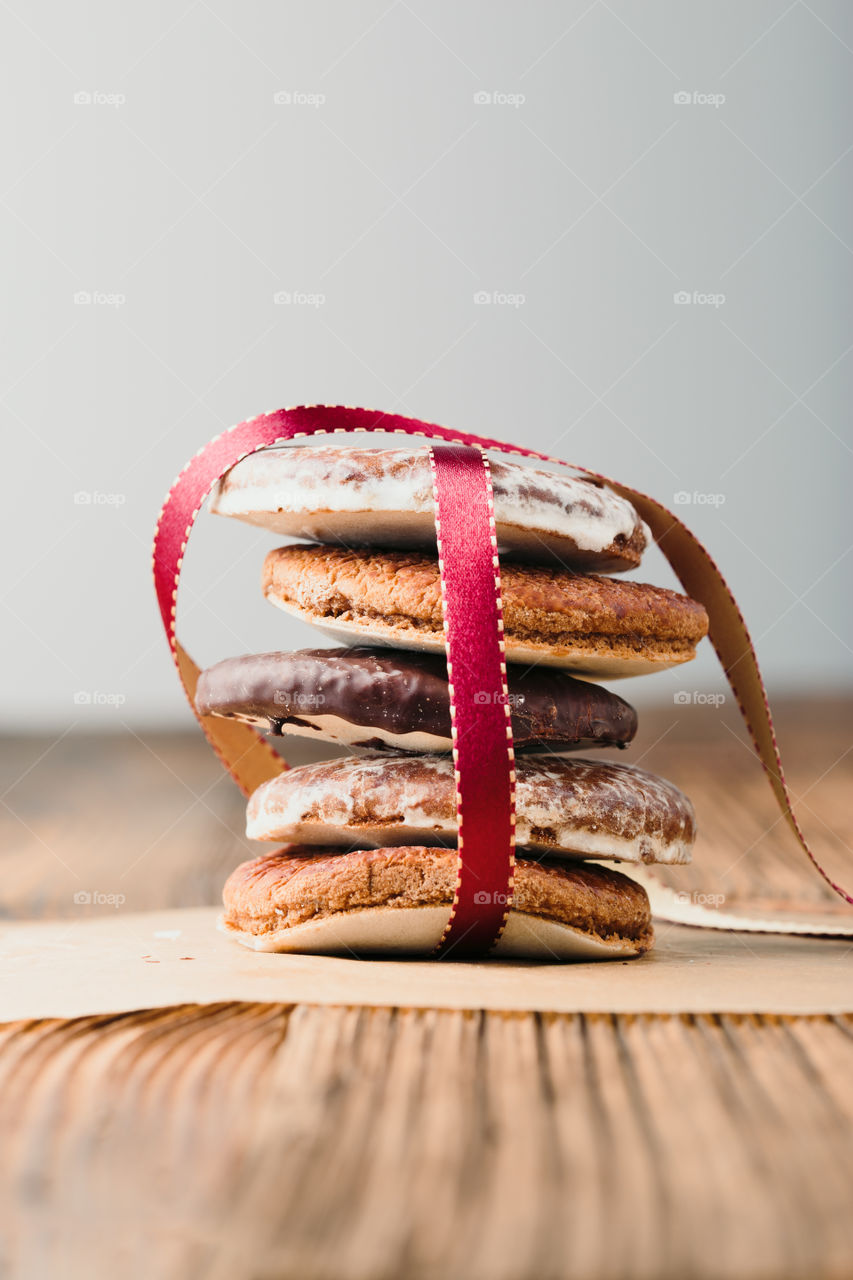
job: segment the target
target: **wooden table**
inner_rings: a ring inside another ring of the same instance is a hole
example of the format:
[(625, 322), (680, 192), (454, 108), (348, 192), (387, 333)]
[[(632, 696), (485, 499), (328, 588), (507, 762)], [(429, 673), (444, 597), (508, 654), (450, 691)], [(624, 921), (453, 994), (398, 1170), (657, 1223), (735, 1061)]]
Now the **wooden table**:
[[(296, 1277), (303, 1280), (465, 1277), (493, 1280), (562, 1277), (840, 1277), (853, 1275), (853, 1017), (551, 1015), (230, 1003), (71, 1020), (16, 1023), (0, 1029), (0, 1124), (2, 1131), (0, 1276), (41, 1277)], [(198, 736), (132, 736), (11, 739), (2, 742), (4, 903), (7, 916), (69, 916), (115, 908), (74, 903), (75, 893), (124, 894), (127, 910), (214, 902), (233, 863), (255, 849), (240, 836), (241, 800)], [(696, 867), (672, 874), (672, 884), (726, 893), (728, 903), (829, 905), (832, 899), (778, 824), (769, 792), (730, 708), (672, 707), (642, 716), (642, 738), (629, 755), (683, 785), (697, 804), (703, 835)], [(780, 734), (800, 812), (821, 856), (841, 874), (852, 844), (850, 703), (811, 702), (780, 707)]]

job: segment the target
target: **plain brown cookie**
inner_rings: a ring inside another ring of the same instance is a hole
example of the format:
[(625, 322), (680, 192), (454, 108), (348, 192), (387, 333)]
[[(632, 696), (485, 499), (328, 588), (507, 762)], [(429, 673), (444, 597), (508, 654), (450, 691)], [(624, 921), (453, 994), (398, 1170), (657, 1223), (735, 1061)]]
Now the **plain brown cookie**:
[[(243, 863), (231, 874), (223, 890), (223, 927), (248, 945), (260, 950), (286, 950), (428, 952), (438, 942), (446, 922), (456, 883), (457, 854), (449, 848), (404, 847), (353, 851), (284, 850)], [(588, 865), (517, 860), (514, 897), (508, 924), (497, 952), (541, 958), (618, 957), (641, 954), (654, 942), (649, 903), (644, 889), (617, 871)]]
[[(670, 667), (693, 659), (696, 644), (708, 631), (708, 618), (703, 606), (683, 595), (651, 585), (533, 565), (504, 562), (501, 573), (506, 651), (508, 661), (557, 665), (592, 678), (630, 676)], [(362, 643), (436, 651), (444, 651), (439, 567), (437, 557), (418, 552), (374, 552), (326, 546), (306, 547), (293, 544), (270, 552), (265, 559), (262, 582), (265, 597), (273, 604), (335, 635)]]

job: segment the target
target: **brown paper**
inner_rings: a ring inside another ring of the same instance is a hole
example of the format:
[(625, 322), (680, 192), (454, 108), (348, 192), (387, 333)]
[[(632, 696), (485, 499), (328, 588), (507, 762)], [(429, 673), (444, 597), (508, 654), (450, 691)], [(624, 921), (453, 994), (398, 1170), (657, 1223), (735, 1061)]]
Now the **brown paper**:
[(0, 1021), (48, 1017), (73, 1017), (193, 1003), (240, 1001), (568, 1012), (669, 1013), (687, 1012), (838, 1013), (853, 1011), (850, 940), (715, 932), (667, 924), (658, 925), (656, 949), (638, 960), (560, 964), (487, 961), (472, 963), (373, 960), (255, 953), (216, 931), (216, 908), (192, 908), (102, 917), (81, 921), (14, 923), (3, 928), (0, 961)]

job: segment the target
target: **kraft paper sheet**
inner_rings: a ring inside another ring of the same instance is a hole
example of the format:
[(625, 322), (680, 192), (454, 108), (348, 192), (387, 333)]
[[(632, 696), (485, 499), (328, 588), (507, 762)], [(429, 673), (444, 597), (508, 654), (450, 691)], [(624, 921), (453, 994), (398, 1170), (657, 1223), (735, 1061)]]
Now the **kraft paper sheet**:
[(107, 1014), (182, 1004), (233, 1001), (599, 1013), (759, 1012), (773, 1014), (832, 1014), (853, 1011), (853, 940), (712, 931), (665, 923), (657, 925), (657, 946), (646, 956), (635, 960), (563, 964), (487, 961), (476, 962), (376, 960), (255, 953), (216, 930), (217, 908), (188, 908), (69, 921), (11, 923), (0, 932), (0, 1021)]

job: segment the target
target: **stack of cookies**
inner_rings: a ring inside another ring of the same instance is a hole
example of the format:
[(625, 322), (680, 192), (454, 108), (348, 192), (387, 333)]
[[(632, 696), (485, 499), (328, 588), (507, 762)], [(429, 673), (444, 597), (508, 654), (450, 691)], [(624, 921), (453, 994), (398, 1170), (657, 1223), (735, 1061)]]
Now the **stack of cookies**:
[[(432, 476), (426, 450), (299, 446), (270, 448), (245, 458), (224, 476), (213, 493), (211, 510), (304, 540), (269, 552), (263, 567), (263, 591), (270, 603), (330, 634), (339, 646), (231, 657), (201, 673), (195, 701), (200, 714), (235, 717), (276, 735), (291, 734), (344, 745), (348, 756), (292, 768), (260, 786), (248, 802), (247, 836), (286, 846), (238, 867), (225, 885), (223, 927), (251, 948), (270, 951), (424, 954), (434, 949), (446, 924), (456, 884), (456, 808), (440, 578), (435, 542)], [(501, 569), (509, 700), (517, 769), (517, 864), (513, 904), (496, 953), (534, 958), (624, 958), (646, 952), (653, 938), (647, 894), (628, 876), (600, 863), (689, 862), (696, 829), (690, 801), (672, 784), (637, 767), (574, 755), (579, 750), (626, 747), (637, 731), (637, 714), (625, 700), (594, 682), (653, 672), (691, 660), (708, 624), (704, 607), (673, 591), (607, 576), (637, 567), (650, 534), (630, 503), (593, 481), (496, 460), (491, 468)]]

